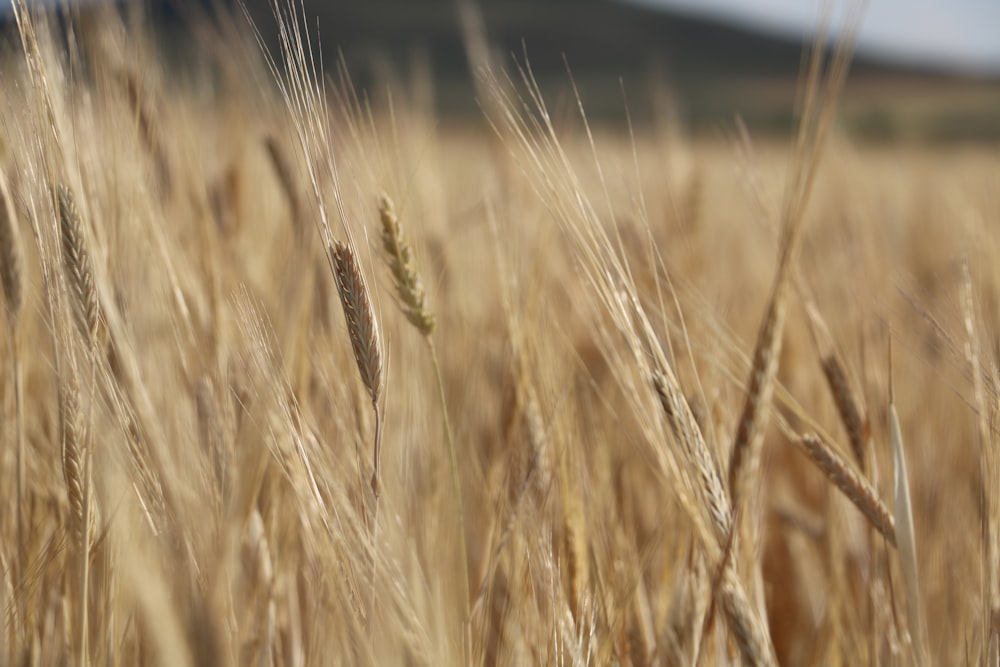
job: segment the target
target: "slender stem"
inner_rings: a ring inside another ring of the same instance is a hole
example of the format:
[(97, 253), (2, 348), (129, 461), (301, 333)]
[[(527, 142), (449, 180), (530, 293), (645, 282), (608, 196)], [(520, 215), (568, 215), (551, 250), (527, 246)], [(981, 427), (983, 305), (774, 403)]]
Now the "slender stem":
[(80, 604), (81, 608), (80, 633), (80, 659), (78, 664), (85, 666), (89, 664), (89, 628), (88, 624), (89, 606), (88, 602), (89, 594), (89, 555), (91, 544), (90, 534), (92, 461), (91, 453), (85, 449), (83, 457), (83, 475), (84, 511), (83, 515), (82, 538), (80, 545), (81, 600)]
[(21, 382), (21, 372), (16, 328), (11, 321), (9, 329), (9, 342), (11, 351), (13, 383), (15, 406), (15, 422), (16, 436), (15, 453), (16, 515), (16, 523), (18, 550), (17, 557), (17, 568), (20, 593), (17, 597), (22, 621), (24, 621), (25, 564), (26, 550), (24, 531), (23, 501), (25, 470), (23, 426), (23, 402)]
[(381, 415), (377, 400), (373, 399), (373, 406), (375, 425), (373, 460), (373, 474), (370, 483), (377, 507), (377, 501), (380, 495), (381, 486), (380, 477), (381, 436)]
[[(373, 495), (371, 521), (371, 550), (372, 556), (371, 573), (371, 591), (369, 611), (369, 624), (373, 630), (375, 621), (375, 614), (378, 542), (378, 514), (380, 494), (380, 458), (382, 425), (381, 414), (377, 400), (373, 400), (373, 407), (375, 420), (374, 453), (373, 473), (370, 484)], [(375, 649), (376, 633), (373, 631), (368, 634), (372, 640), (372, 648)]]
[(462, 598), (464, 618), (462, 638), (464, 663), (469, 664), (471, 610), (470, 606), (467, 546), (465, 528), (464, 511), (457, 456), (447, 406), (443, 377), (435, 345), (431, 336), (427, 334), (425, 338), (430, 354), (435, 373), (449, 454), (452, 484), (459, 531), (461, 571)]

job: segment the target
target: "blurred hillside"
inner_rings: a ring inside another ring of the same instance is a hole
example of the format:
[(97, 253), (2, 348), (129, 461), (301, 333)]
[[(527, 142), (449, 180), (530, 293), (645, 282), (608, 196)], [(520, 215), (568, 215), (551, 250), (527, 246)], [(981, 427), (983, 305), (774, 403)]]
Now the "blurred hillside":
[[(571, 113), (574, 107), (567, 64), (591, 118), (624, 119), (623, 83), (630, 115), (637, 124), (666, 121), (695, 132), (713, 132), (739, 114), (753, 130), (785, 133), (791, 128), (800, 64), (809, 44), (765, 35), (714, 20), (610, 0), (478, 0), (493, 56), (508, 68), (527, 60), (553, 108)], [(455, 0), (303, 0), (311, 34), (319, 34), (326, 71), (342, 56), (356, 86), (375, 98), (391, 83), (396, 91), (407, 90), (439, 114), (456, 117), (479, 113)], [(843, 123), (854, 135), (867, 140), (970, 141), (1000, 140), (1000, 80), (903, 66), (860, 56), (855, 59), (842, 110)], [(150, 0), (172, 51), (183, 53), (191, 36), (190, 23), (209, 4), (241, 17), (237, 0)], [(269, 0), (244, 0), (251, 17), (274, 53), (278, 53), (276, 21)]]
[[(590, 115), (621, 118), (624, 106), (619, 80), (625, 81), (632, 118), (639, 122), (668, 113), (690, 129), (711, 129), (739, 114), (758, 130), (786, 131), (793, 118), (794, 93), (805, 45), (713, 21), (609, 0), (481, 0), (480, 5), (488, 38), (496, 56), (509, 65), (526, 57), (546, 93), (569, 98), (568, 62)], [(367, 89), (389, 80), (431, 81), (438, 113), (475, 111), (474, 96), (454, 0), (370, 0), (366, 2), (327, 2), (307, 0), (306, 11), (319, 25), (328, 63), (341, 51), (356, 82)], [(845, 124), (865, 139), (1000, 139), (1000, 83), (995, 80), (972, 78), (878, 62), (862, 57), (855, 61), (845, 107)], [(268, 0), (248, 0), (252, 14), (272, 40), (277, 37)]]

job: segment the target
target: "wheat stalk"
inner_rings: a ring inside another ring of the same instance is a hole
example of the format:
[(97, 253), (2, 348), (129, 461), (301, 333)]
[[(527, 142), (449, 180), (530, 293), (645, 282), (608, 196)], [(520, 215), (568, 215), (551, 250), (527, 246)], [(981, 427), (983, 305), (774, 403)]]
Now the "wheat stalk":
[(230, 495), (231, 455), (219, 417), (215, 392), (209, 376), (204, 376), (196, 382), (194, 398), (199, 439), (206, 453), (210, 458), (218, 494), (222, 508), (226, 507)]
[(22, 304), (22, 281), (21, 262), (16, 223), (17, 219), (11, 193), (5, 175), (0, 171), (0, 281), (2, 285), (8, 317), (16, 321)]
[(292, 167), (292, 163), (282, 145), (274, 135), (267, 135), (264, 139), (264, 146), (275, 174), (289, 204), (292, 221), (298, 236), (305, 227), (302, 220), (303, 208), (299, 191)]
[(79, 646), (80, 655), (86, 657), (88, 652), (89, 560), (91, 544), (91, 523), (92, 517), (90, 471), (91, 454), (86, 443), (86, 430), (80, 405), (80, 396), (74, 369), (67, 367), (65, 371), (66, 378), (59, 385), (59, 410), (62, 435), (62, 468), (70, 510), (70, 534), (79, 559), (78, 566), (80, 591)]
[(902, 438), (902, 432), (896, 407), (894, 386), (892, 376), (892, 350), (890, 341), (889, 356), (889, 414), (891, 443), (893, 451), (894, 475), (894, 514), (899, 533), (898, 550), (907, 607), (907, 621), (917, 666), (926, 664), (924, 648), (924, 631), (918, 585), (919, 575), (916, 540), (908, 478), (908, 473)]
[(162, 137), (154, 104), (147, 92), (142, 86), (138, 72), (131, 69), (122, 69), (118, 77), (128, 99), (129, 104), (136, 117), (141, 141), (153, 160), (157, 181), (163, 195), (169, 197), (173, 189), (173, 180), (167, 152)]
[[(16, 526), (19, 555), (25, 554), (24, 531), (24, 501), (25, 467), (23, 404), (23, 394), (21, 380), (20, 349), (17, 325), (22, 303), (22, 281), (21, 264), (17, 232), (17, 221), (11, 193), (4, 173), (0, 171), (0, 237), (0, 275), (6, 308), (14, 395), (15, 454)], [(19, 560), (18, 567), (20, 575), (24, 572), (23, 561)]]
[(730, 456), (729, 471), (729, 487), (734, 507), (738, 505), (742, 494), (752, 490), (756, 479), (778, 363), (782, 345), (787, 304), (787, 295), (802, 243), (805, 213), (815, 182), (818, 167), (837, 106), (837, 101), (846, 78), (858, 26), (850, 25), (844, 40), (838, 45), (826, 74), (823, 67), (824, 51), (822, 40), (814, 44), (808, 67), (803, 118), (800, 123), (793, 163), (796, 167), (786, 191), (781, 217), (781, 234), (778, 262), (769, 299), (756, 341), (752, 366), (744, 403)]
[(416, 268), (411, 248), (404, 235), (393, 202), (386, 192), (381, 192), (378, 201), (382, 245), (397, 293), (399, 306), (406, 318), (422, 336), (428, 348), (435, 374), (447, 443), (451, 476), (452, 489), (458, 526), (459, 548), (462, 576), (462, 601), (465, 614), (463, 640), (464, 656), (468, 662), (471, 645), (471, 609), (464, 507), (457, 454), (448, 411), (442, 372), (434, 341), (435, 319), (428, 306), (422, 280)]

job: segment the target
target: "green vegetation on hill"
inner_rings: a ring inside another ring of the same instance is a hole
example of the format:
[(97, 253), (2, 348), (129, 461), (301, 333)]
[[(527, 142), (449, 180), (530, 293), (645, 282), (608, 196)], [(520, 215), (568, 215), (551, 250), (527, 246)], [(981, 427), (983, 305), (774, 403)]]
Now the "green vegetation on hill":
[[(805, 45), (798, 41), (768, 36), (715, 21), (611, 0), (482, 0), (479, 4), (492, 48), (507, 64), (527, 58), (543, 89), (571, 94), (567, 63), (591, 116), (623, 117), (622, 81), (628, 92), (630, 114), (639, 122), (671, 111), (690, 129), (713, 129), (739, 113), (753, 128), (787, 133), (793, 124), (794, 95)], [(314, 2), (306, 5), (321, 33), (327, 63), (342, 55), (356, 84), (368, 89), (414, 78), (415, 69), (432, 80), (438, 113), (478, 113), (454, 0), (371, 0), (364, 2)], [(854, 62), (848, 100), (853, 101), (854, 113), (847, 116), (846, 125), (864, 139), (971, 139), (1000, 137), (1000, 87), (997, 81), (956, 77), (943, 72), (885, 64), (859, 56)], [(250, 11), (266, 34), (274, 22), (268, 0), (253, 0)], [(908, 111), (913, 104), (925, 108), (919, 115)]]

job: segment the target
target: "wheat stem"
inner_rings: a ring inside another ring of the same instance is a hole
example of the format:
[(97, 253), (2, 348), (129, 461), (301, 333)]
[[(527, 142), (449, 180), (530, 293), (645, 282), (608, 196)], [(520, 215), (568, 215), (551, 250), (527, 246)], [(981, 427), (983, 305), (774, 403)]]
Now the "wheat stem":
[(464, 508), (457, 455), (448, 411), (443, 377), (435, 345), (429, 333), (425, 337), (434, 369), (448, 449), (451, 472), (451, 480), (458, 525), (460, 549), (459, 556), (461, 567), (461, 590), (464, 613), (463, 630), (463, 654), (467, 663), (471, 644), (471, 611), (470, 590)]

